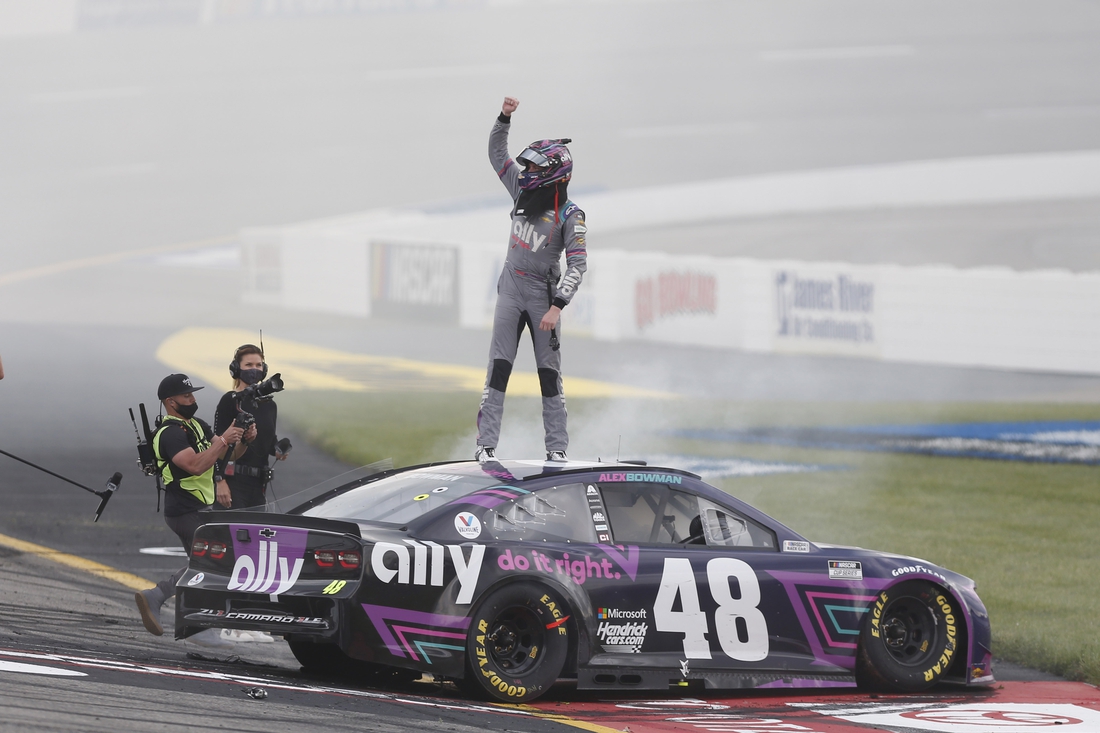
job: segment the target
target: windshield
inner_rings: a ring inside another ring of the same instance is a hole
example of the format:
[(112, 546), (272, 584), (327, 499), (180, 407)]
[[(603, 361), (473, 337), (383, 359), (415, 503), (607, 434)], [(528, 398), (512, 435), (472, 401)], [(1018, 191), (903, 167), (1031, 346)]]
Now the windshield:
[(500, 480), (482, 473), (472, 475), (448, 472), (446, 465), (402, 473), (381, 479), (330, 498), (302, 512), (306, 516), (404, 524), (477, 490), (499, 485)]

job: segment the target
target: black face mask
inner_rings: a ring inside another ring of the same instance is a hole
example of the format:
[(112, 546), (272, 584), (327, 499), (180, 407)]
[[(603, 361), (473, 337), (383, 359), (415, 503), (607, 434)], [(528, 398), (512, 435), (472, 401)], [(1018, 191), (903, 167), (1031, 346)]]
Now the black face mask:
[(197, 403), (187, 404), (182, 404), (177, 402), (176, 410), (183, 419), (188, 420), (194, 417), (197, 411)]
[(244, 369), (240, 371), (240, 380), (248, 385), (253, 385), (261, 381), (263, 377), (263, 369)]

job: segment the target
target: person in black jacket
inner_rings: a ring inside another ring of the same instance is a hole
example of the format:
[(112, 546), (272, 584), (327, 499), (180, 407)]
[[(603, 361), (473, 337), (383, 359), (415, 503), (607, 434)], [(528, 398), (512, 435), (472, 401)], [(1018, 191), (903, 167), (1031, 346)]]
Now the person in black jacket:
[(266, 504), (266, 487), (271, 478), (269, 459), (272, 455), (278, 460), (285, 460), (290, 448), (289, 440), (279, 440), (276, 433), (277, 406), (270, 396), (256, 400), (241, 397), (238, 393), (266, 378), (268, 372), (262, 349), (252, 344), (244, 344), (237, 349), (229, 368), (234, 380), (234, 388), (222, 397), (216, 409), (214, 427), (215, 431), (236, 421), (242, 425), (241, 412), (247, 412), (255, 418), (255, 424), (243, 436), (244, 452), (234, 452), (234, 460), (219, 461), (215, 468), (216, 503), (226, 508), (263, 508)]

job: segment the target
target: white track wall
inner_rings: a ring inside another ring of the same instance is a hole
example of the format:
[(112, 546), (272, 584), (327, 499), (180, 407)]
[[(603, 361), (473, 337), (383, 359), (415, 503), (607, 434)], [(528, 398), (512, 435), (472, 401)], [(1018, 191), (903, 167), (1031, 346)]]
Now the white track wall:
[[(1061, 270), (1018, 272), (1002, 268), (969, 269), (741, 259), (600, 250), (598, 233), (681, 223), (826, 211), (1100, 198), (1100, 150), (917, 162), (776, 174), (583, 195), (590, 232), (589, 273), (562, 320), (565, 331), (611, 341), (630, 339), (737, 349), (766, 353), (831, 354), (903, 362), (1076, 373), (1100, 373), (1100, 273), (1073, 273)], [(496, 282), (504, 260), (507, 207), (448, 213), (383, 210), (278, 229), (245, 230), (242, 234), (243, 257), (248, 276), (247, 301), (348, 316), (399, 315), (427, 318), (468, 328), (491, 328)]]
[[(638, 340), (739, 349), (761, 353), (832, 354), (903, 362), (1076, 373), (1100, 373), (1100, 273), (1077, 274), (1064, 271), (1018, 272), (1002, 268), (967, 269), (739, 259), (597, 250), (590, 253), (589, 272), (575, 300), (562, 314), (565, 331), (604, 340)], [(300, 310), (364, 317), (376, 311), (447, 321), (466, 328), (491, 328), (497, 281), (505, 255), (501, 246), (401, 238), (388, 233), (347, 232), (336, 230), (250, 230), (244, 233), (243, 251), (250, 284), (249, 301)]]

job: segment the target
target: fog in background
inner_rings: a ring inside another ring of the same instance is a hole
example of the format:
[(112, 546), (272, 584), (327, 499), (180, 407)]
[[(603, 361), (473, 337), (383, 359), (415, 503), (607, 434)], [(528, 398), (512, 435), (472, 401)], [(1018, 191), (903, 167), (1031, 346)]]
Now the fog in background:
[[(235, 238), (241, 227), (275, 225), (383, 208), (443, 209), (503, 200), (506, 195), (486, 160), (486, 136), (506, 93), (522, 100), (512, 126), (513, 152), (532, 139), (569, 135), (577, 163), (571, 193), (583, 209), (585, 191), (620, 190), (758, 174), (937, 159), (1100, 149), (1100, 4), (1086, 0), (897, 2), (873, 0), (735, 2), (730, 0), (281, 2), (77, 2), (77, 28), (68, 32), (28, 33), (16, 0), (0, 1), (0, 349), (9, 376), (0, 386), (0, 435), (23, 441), (13, 416), (41, 416), (66, 404), (90, 420), (110, 401), (112, 430), (86, 440), (118, 441), (130, 428), (115, 413), (150, 396), (165, 368), (153, 358), (158, 344), (178, 327), (200, 325), (255, 329), (333, 348), (471, 365), (484, 365), (489, 333), (406, 323), (287, 313), (242, 304)], [(772, 258), (1100, 271), (1100, 200), (1087, 199), (777, 216), (603, 235), (593, 226), (588, 246)], [(731, 399), (1098, 399), (1096, 379), (875, 363), (851, 359), (746, 355), (715, 349), (597, 343), (577, 338), (565, 345), (567, 374)], [(534, 366), (524, 340), (518, 370)], [(158, 247), (189, 245), (175, 260)]]

